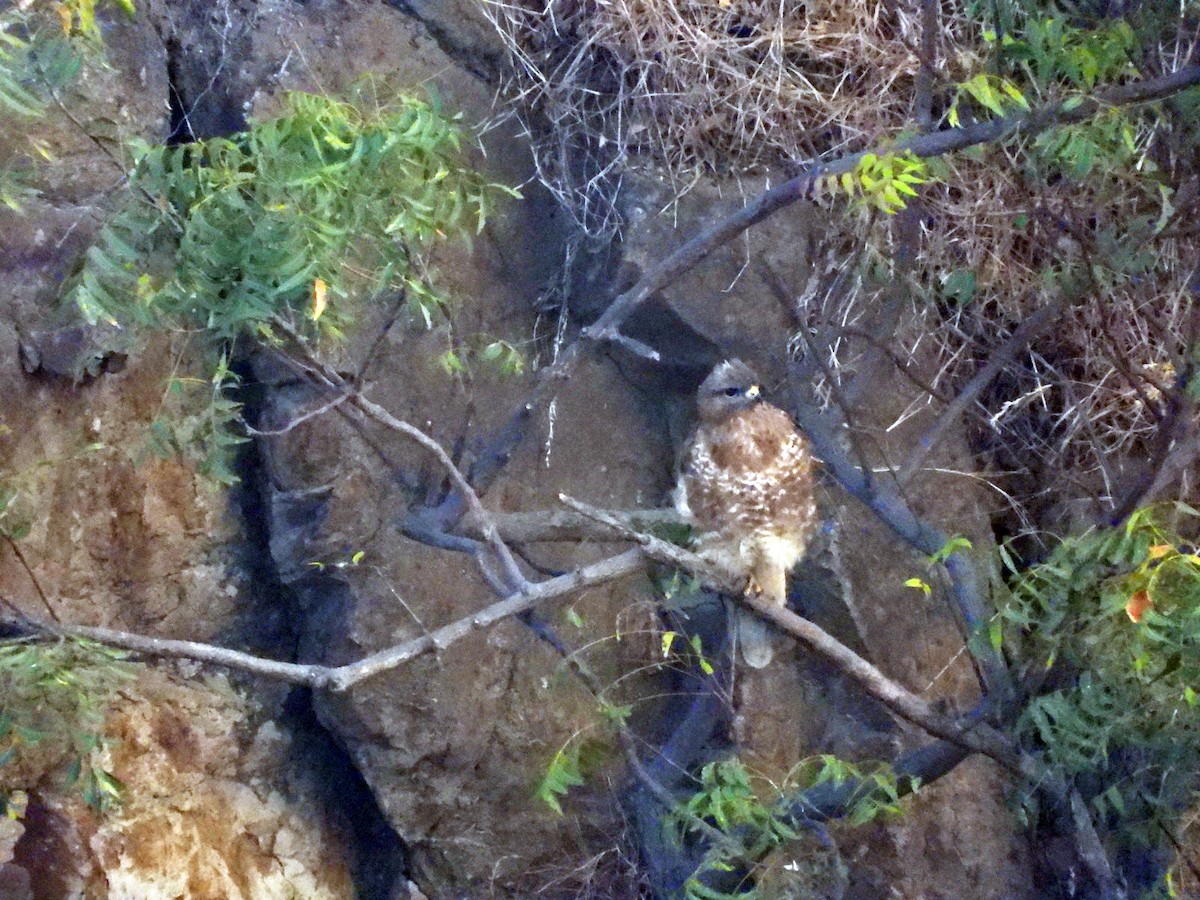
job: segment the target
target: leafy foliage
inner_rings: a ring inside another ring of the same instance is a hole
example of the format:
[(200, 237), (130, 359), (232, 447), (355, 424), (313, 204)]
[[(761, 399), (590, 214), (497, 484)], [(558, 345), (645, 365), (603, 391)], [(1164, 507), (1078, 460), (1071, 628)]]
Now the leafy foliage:
[(527, 361), (521, 350), (508, 341), (484, 335), (479, 335), (461, 347), (449, 350), (440, 358), (441, 367), (450, 375), (471, 375), (476, 364), (484, 364), (504, 376), (518, 375), (525, 371)]
[(37, 116), (42, 110), (42, 101), (24, 84), (31, 68), (28, 61), (31, 41), (22, 35), (22, 21), (10, 10), (0, 20), (0, 105), (9, 113), (25, 117)]
[(584, 786), (587, 773), (596, 768), (607, 754), (606, 744), (594, 737), (576, 735), (555, 753), (535, 791), (535, 796), (559, 815), (563, 814), (560, 798), (565, 797), (572, 787)]
[(1018, 70), (1042, 92), (1056, 86), (1090, 90), (1100, 83), (1113, 83), (1139, 74), (1134, 62), (1138, 38), (1128, 21), (1118, 18), (1089, 29), (1073, 24), (1063, 15), (1046, 16), (1040, 9), (1029, 9), (1019, 4), (1005, 4), (1009, 17), (1007, 30), (999, 40), (995, 31), (986, 31), (983, 37), (997, 49), (1000, 62), (1011, 69)]
[(775, 791), (775, 801), (769, 804), (760, 799), (747, 768), (736, 758), (713, 762), (701, 767), (698, 790), (665, 820), (680, 842), (689, 834), (703, 833), (700, 822), (713, 826), (729, 839), (728, 843), (712, 847), (700, 867), (684, 886), (686, 900), (732, 900), (758, 897), (758, 892), (739, 887), (737, 893), (719, 892), (705, 883), (706, 872), (733, 872), (741, 865), (751, 868), (775, 848), (801, 838), (787, 811), (790, 793), (828, 783), (839, 785), (854, 781), (858, 786), (844, 820), (851, 827), (861, 826), (884, 814), (899, 814), (899, 789), (895, 775), (888, 766), (861, 767), (830, 755), (820, 755), (802, 761), (790, 775), (783, 790)]
[(927, 163), (910, 152), (902, 154), (884, 154), (866, 153), (858, 161), (853, 171), (844, 173), (840, 177), (832, 175), (825, 177), (823, 187), (828, 193), (836, 194), (839, 189), (859, 207), (879, 210), (891, 216), (906, 207), (906, 198), (918, 196), (914, 186), (927, 182), (930, 178)]
[[(1018, 79), (1043, 99), (1054, 99), (1065, 92), (1080, 93), (1092, 91), (1098, 84), (1114, 84), (1140, 75), (1135, 62), (1139, 39), (1129, 22), (1119, 18), (1087, 29), (1071, 23), (1065, 15), (1048, 16), (1039, 8), (1008, 3), (1009, 27), (1000, 39), (993, 30), (983, 35), (994, 47), (996, 64), (1008, 77), (988, 74), (977, 76), (973, 83), (982, 83), (984, 93), (989, 79), (997, 82), (1020, 107), (1028, 108), (1023, 95), (1010, 79)], [(1123, 110), (1113, 108), (1087, 121), (1043, 132), (1033, 144), (1037, 157), (1057, 170), (1079, 180), (1098, 171), (1111, 172), (1126, 170), (1139, 151), (1135, 116)], [(969, 91), (974, 99), (998, 114), (1003, 113), (1004, 97), (991, 90), (996, 103), (987, 103), (980, 90)], [(1151, 160), (1144, 161), (1142, 175), (1153, 175), (1157, 168)], [(1078, 98), (1069, 98), (1066, 107), (1078, 102)], [(955, 125), (955, 111), (952, 107), (950, 120)]]
[(231, 485), (239, 478), (231, 467), (231, 456), (236, 447), (249, 439), (230, 426), (240, 418), (242, 405), (230, 396), (230, 388), (237, 385), (241, 379), (230, 369), (227, 354), (222, 351), (210, 377), (205, 379), (172, 375), (168, 380), (166, 394), (161, 410), (151, 423), (146, 446), (147, 453), (165, 459), (181, 456), (195, 460), (198, 472), (213, 485)]
[(126, 660), (126, 654), (89, 641), (66, 639), (54, 642), (13, 641), (0, 643), (0, 765), (21, 764), (26, 754), (37, 752), (45, 745), (67, 763), (67, 779), (81, 788), (85, 800), (97, 810), (119, 798), (120, 784), (98, 761), (103, 748), (102, 732), (106, 715), (119, 688), (133, 678), (132, 666)]
[[(1107, 172), (1119, 171), (1132, 163), (1139, 151), (1137, 129), (1128, 115), (1118, 110), (1108, 110), (1085, 123), (1065, 126), (1040, 134), (1033, 144), (1042, 161), (1051, 164), (1053, 168), (1077, 180), (1090, 176), (1100, 170)], [(1152, 161), (1147, 160), (1146, 164), (1151, 174), (1156, 168)]]
[[(100, 31), (96, 18), (97, 0), (66, 0), (54, 4), (53, 9), (59, 17), (65, 33), (78, 35), (89, 40), (100, 40)], [(126, 13), (130, 18), (137, 14), (133, 0), (109, 0), (110, 4)], [(43, 2), (43, 6), (50, 5)]]
[[(89, 443), (66, 455), (55, 459), (41, 459), (19, 470), (0, 469), (0, 538), (18, 542), (26, 537), (31, 527), (33, 515), (33, 498), (39, 479), (55, 466), (69, 463), (83, 455), (102, 449), (104, 445), (100, 443)], [(0, 421), (0, 438), (10, 433), (12, 428)]]
[[(442, 238), (481, 229), (496, 195), (513, 192), (484, 182), (457, 160), (461, 137), (455, 125), (428, 102), (401, 96), (394, 107), (369, 108), (364, 95), (352, 104), (313, 94), (293, 93), (286, 96), (284, 114), (241, 134), (173, 147), (136, 147), (131, 201), (102, 232), (68, 295), (92, 321), (104, 320), (113, 324), (202, 329), (217, 338), (270, 333), (272, 319), (278, 316), (335, 334), (351, 312), (354, 293), (407, 289), (415, 314), (430, 322), (443, 301), (413, 270), (413, 256)], [(321, 316), (306, 315), (318, 279), (333, 301)]]
[[(448, 301), (428, 283), (423, 254), (439, 241), (481, 230), (497, 198), (515, 191), (485, 181), (461, 164), (459, 129), (431, 103), (404, 96), (385, 103), (367, 82), (350, 103), (301, 92), (286, 95), (283, 114), (237, 135), (173, 147), (135, 146), (129, 200), (100, 232), (66, 294), (90, 320), (118, 328), (200, 332), (213, 351), (212, 384), (199, 409), (156, 425), (153, 447), (186, 451), (220, 482), (233, 480), (225, 452), (237, 441), (228, 431), (239, 409), (221, 397), (232, 380), (226, 358), (228, 343), (242, 335), (273, 341), (280, 321), (312, 340), (322, 335), (337, 337), (359, 308), (360, 298), (404, 291), (413, 318), (430, 326)], [(510, 367), (518, 365), (508, 347), (493, 344), (481, 351)], [(186, 382), (174, 382), (169, 390), (182, 399)]]
[(1142, 840), (1158, 839), (1151, 827), (1159, 817), (1166, 820), (1196, 788), (1194, 775), (1200, 762), (1200, 722), (1195, 685), (1200, 678), (1200, 559), (1168, 521), (1195, 521), (1200, 513), (1180, 505), (1138, 511), (1122, 529), (1098, 530), (1061, 542), (1045, 561), (1016, 576), (1001, 614), (1006, 625), (1004, 640), (1014, 657), (1023, 661), (1025, 681), (1034, 689), (1017, 729), (1024, 743), (1042, 750), (1048, 762), (1068, 779), (1073, 779), (1123, 837)]
[[(17, 479), (6, 475), (0, 479), (0, 535), (9, 540), (20, 540), (28, 534), (30, 527), (28, 504), (23, 502), (23, 493)], [(6, 426), (0, 426), (0, 434), (8, 430)]]
[[(101, 33), (96, 17), (96, 0), (68, 0), (58, 3), (36, 0), (32, 3), (8, 4), (0, 13), (0, 112), (20, 120), (40, 117), (57, 90), (77, 78), (86, 55), (96, 56), (102, 46)], [(0, 170), (0, 204), (15, 212), (21, 212), (26, 202), (37, 195), (27, 173), (36, 160), (53, 158), (49, 149), (33, 136), (23, 135), (16, 144), (24, 150), (14, 153)], [(112, 0), (112, 4), (134, 15), (132, 0)]]
[(989, 73), (982, 73), (958, 85), (947, 114), (947, 120), (951, 127), (959, 127), (961, 123), (961, 107), (968, 98), (979, 107), (996, 116), (1003, 116), (1015, 110), (1029, 110), (1029, 105), (1023, 93), (1008, 79)]

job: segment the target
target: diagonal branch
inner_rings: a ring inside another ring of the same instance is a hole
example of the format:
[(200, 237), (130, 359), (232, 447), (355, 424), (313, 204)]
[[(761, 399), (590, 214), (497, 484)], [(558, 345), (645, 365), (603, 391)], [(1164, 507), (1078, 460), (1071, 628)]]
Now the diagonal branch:
[(980, 723), (966, 730), (954, 720), (937, 711), (932, 704), (888, 677), (875, 666), (841, 643), (815, 624), (785, 608), (780, 608), (745, 590), (745, 578), (723, 568), (699, 555), (650, 535), (634, 531), (606, 513), (564, 495), (559, 495), (562, 502), (583, 515), (591, 516), (639, 544), (646, 557), (685, 569), (703, 579), (707, 584), (740, 601), (787, 634), (805, 644), (854, 680), (870, 694), (898, 715), (932, 734), (991, 757), (1012, 771), (1019, 771), (1019, 757), (1009, 741), (989, 726)]
[[(818, 404), (803, 395), (793, 366), (791, 373), (793, 400), (790, 409), (824, 467), (845, 491), (872, 511), (876, 517), (904, 542), (925, 555), (932, 556), (947, 545), (948, 536), (916, 514), (899, 494), (872, 478), (869, 470), (859, 466), (843, 448), (839, 437), (841, 430), (835, 417), (819, 409)], [(981, 633), (991, 616), (990, 600), (983, 571), (963, 552), (957, 550), (942, 562), (950, 579), (952, 597), (969, 637), (968, 648), (980, 668), (986, 690), (1003, 709), (1015, 696), (1012, 681), (1002, 657), (988, 645), (969, 640)]]
[[(576, 542), (585, 540), (610, 541), (622, 537), (624, 533), (581, 513), (568, 509), (512, 512), (492, 512), (491, 516), (499, 532), (506, 541), (514, 544), (565, 541)], [(667, 508), (607, 510), (608, 514), (628, 529), (653, 532), (661, 528), (684, 528), (687, 524), (677, 511)], [(471, 537), (482, 537), (482, 533), (473, 523), (461, 523), (459, 531)]]
[(1018, 326), (1004, 344), (990, 356), (987, 362), (972, 378), (940, 414), (938, 419), (920, 437), (908, 458), (895, 475), (900, 486), (906, 484), (924, 461), (942, 439), (950, 426), (956, 422), (977, 397), (1026, 345), (1043, 330), (1056, 321), (1063, 308), (1062, 301), (1053, 303), (1041, 309)]
[(1150, 502), (1200, 456), (1200, 429), (1195, 420), (1196, 402), (1188, 388), (1196, 374), (1195, 349), (1200, 341), (1200, 303), (1194, 303), (1184, 346), (1189, 351), (1168, 396), (1166, 412), (1158, 426), (1158, 431), (1149, 466), (1126, 490), (1121, 498), (1114, 498), (1114, 510), (1107, 518), (1107, 524), (1117, 526), (1130, 516), (1137, 507)]
[(546, 600), (632, 574), (644, 569), (644, 558), (640, 551), (633, 549), (558, 577), (528, 585), (520, 591), (469, 616), (400, 645), (371, 655), (355, 663), (340, 667), (330, 675), (329, 686), (333, 691), (342, 691), (377, 674), (387, 671), (415, 657), (434, 650), (441, 650), (472, 633), (507, 618), (527, 611)]
[(372, 421), (417, 443), (434, 456), (445, 470), (458, 492), (466, 501), (467, 509), (500, 562), (510, 589), (517, 589), (527, 583), (511, 551), (500, 536), (488, 511), (483, 505), (478, 495), (450, 456), (438, 441), (420, 429), (393, 415), (383, 407), (369, 400), (332, 368), (319, 361), (308, 349), (302, 338), (283, 320), (276, 318), (273, 324), (289, 337), (299, 358), (295, 358), (285, 353), (280, 354), (285, 361), (297, 368), (317, 387), (333, 394), (338, 403), (344, 402)]
[(643, 274), (635, 285), (617, 297), (598, 320), (582, 331), (580, 338), (565, 348), (555, 363), (542, 370), (532, 392), (490, 442), (488, 451), (470, 471), (470, 480), (478, 491), (484, 492), (506, 464), (524, 436), (533, 415), (544, 407), (580, 361), (587, 347), (620, 334), (620, 324), (647, 299), (682, 276), (716, 250), (756, 224), (810, 194), (821, 178), (851, 172), (867, 152), (911, 153), (922, 158), (936, 157), (981, 144), (998, 142), (1018, 134), (1031, 136), (1054, 126), (1084, 121), (1106, 108), (1163, 99), (1200, 83), (1200, 64), (1192, 64), (1164, 76), (1098, 90), (1089, 98), (1074, 97), (1027, 112), (1023, 111), (964, 127), (927, 133), (806, 167), (795, 177), (768, 190), (737, 211), (705, 228)]

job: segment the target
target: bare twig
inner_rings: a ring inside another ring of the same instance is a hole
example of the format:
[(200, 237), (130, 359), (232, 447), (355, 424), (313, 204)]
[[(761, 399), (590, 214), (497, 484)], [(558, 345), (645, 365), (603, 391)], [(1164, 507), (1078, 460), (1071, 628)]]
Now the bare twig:
[(906, 484), (924, 461), (942, 439), (946, 432), (973, 403), (977, 397), (986, 387), (1037, 334), (1056, 320), (1063, 307), (1060, 301), (1044, 307), (1021, 324), (997, 351), (990, 355), (987, 362), (940, 414), (938, 418), (920, 437), (908, 458), (898, 471), (896, 477), (899, 484)]
[(387, 336), (398, 320), (407, 300), (407, 290), (403, 288), (398, 291), (393, 304), (354, 376), (353, 382), (358, 388), (362, 387), (366, 374), (373, 363)]
[[(881, 349), (886, 340), (894, 340), (903, 308), (910, 306), (912, 299), (911, 280), (913, 268), (919, 252), (922, 214), (914, 203), (907, 207), (891, 220), (895, 247), (892, 278), (882, 292), (881, 302), (875, 315), (872, 330), (881, 339), (868, 342), (868, 347), (856, 367), (857, 371), (842, 391), (845, 402), (856, 406), (859, 400), (873, 392), (884, 369), (883, 362), (886, 353)], [(829, 322), (830, 330), (836, 333), (841, 327)]]
[[(743, 844), (695, 815), (687, 812), (677, 798), (651, 773), (643, 762), (638, 751), (638, 740), (624, 716), (613, 716), (610, 720), (613, 724), (630, 770), (647, 791), (656, 799), (665, 810), (683, 812), (693, 827), (704, 835), (715, 845), (722, 846), (739, 858), (750, 859), (751, 855)], [(558, 650), (562, 654), (567, 665), (598, 701), (602, 701), (604, 693), (603, 686), (595, 674), (579, 655), (568, 653), (559, 645)]]
[(8, 534), (0, 533), (0, 537), (8, 546), (29, 579), (38, 597), (53, 622), (61, 622), (42, 587), (40, 582), (24, 554), (15, 540)]
[(1155, 816), (1155, 823), (1166, 837), (1176, 852), (1177, 856), (1189, 870), (1198, 887), (1200, 887), (1200, 868), (1183, 846), (1178, 838), (1171, 829)]
[[(947, 396), (935, 386), (911, 373), (911, 359), (903, 356), (881, 339), (865, 329), (849, 326), (838, 326), (834, 329), (836, 335), (858, 338), (866, 343), (880, 355), (890, 360), (895, 371), (924, 393), (944, 404), (948, 404), (953, 398)], [(853, 402), (855, 396), (849, 396), (848, 401)], [(894, 332), (889, 335), (894, 338)]]
[(594, 340), (611, 343), (623, 347), (636, 356), (644, 358), (653, 362), (659, 362), (661, 358), (659, 352), (647, 344), (630, 337), (613, 327), (604, 333), (591, 336)]
[(1069, 804), (1075, 835), (1076, 847), (1084, 864), (1096, 885), (1098, 892), (1095, 896), (1104, 900), (1121, 900), (1127, 895), (1119, 886), (1085, 803), (1077, 789), (1071, 789), (1069, 796)]
[(348, 399), (348, 395), (342, 394), (329, 401), (298, 415), (287, 422), (287, 424), (277, 429), (265, 430), (257, 429), (246, 425), (246, 434), (255, 437), (272, 437), (285, 435), (300, 425), (333, 409)]
[(440, 443), (418, 428), (394, 416), (383, 407), (367, 399), (353, 386), (332, 369), (313, 356), (299, 335), (284, 321), (276, 319), (274, 324), (291, 339), (295, 350), (300, 356), (303, 370), (317, 387), (337, 392), (338, 396), (344, 396), (347, 403), (373, 421), (416, 442), (434, 456), (443, 467), (461, 496), (465, 499), (468, 509), (503, 568), (511, 591), (527, 584), (511, 551), (500, 536), (488, 511), (483, 505), (478, 495)]

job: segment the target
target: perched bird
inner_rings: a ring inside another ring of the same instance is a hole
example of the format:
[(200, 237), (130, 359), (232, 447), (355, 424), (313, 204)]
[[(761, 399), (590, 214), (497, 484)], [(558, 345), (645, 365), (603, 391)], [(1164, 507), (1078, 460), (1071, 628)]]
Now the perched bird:
[[(813, 488), (813, 458), (808, 444), (786, 412), (762, 400), (758, 376), (739, 359), (719, 363), (699, 387), (697, 403), (700, 422), (683, 455), (675, 496), (676, 509), (700, 530), (700, 551), (710, 558), (748, 576), (751, 590), (759, 590), (767, 601), (782, 607), (786, 604), (788, 571), (801, 559), (818, 520)], [(744, 660), (755, 669), (767, 666), (773, 655), (766, 624), (747, 610), (738, 610), (737, 633)]]

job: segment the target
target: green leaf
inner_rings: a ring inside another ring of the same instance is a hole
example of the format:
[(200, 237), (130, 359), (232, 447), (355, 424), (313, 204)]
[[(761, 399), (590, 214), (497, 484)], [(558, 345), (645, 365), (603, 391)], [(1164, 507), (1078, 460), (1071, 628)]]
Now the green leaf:
[(974, 299), (977, 287), (977, 282), (975, 272), (969, 269), (958, 269), (947, 275), (942, 285), (945, 295), (959, 304), (964, 306), (970, 303)]
[(904, 586), (907, 587), (921, 590), (927, 597), (931, 596), (932, 590), (930, 586), (924, 581), (916, 576), (908, 579), (904, 582)]
[(962, 536), (955, 536), (948, 539), (945, 544), (929, 557), (931, 564), (937, 564), (943, 562), (956, 553), (973, 548), (971, 542), (966, 538)]
[(561, 749), (556, 753), (548, 767), (545, 776), (536, 788), (535, 796), (543, 802), (558, 815), (564, 815), (559, 799), (567, 794), (572, 787), (582, 786), (585, 782), (580, 767), (579, 744)]
[(989, 642), (992, 648), (996, 653), (1001, 651), (1003, 643), (1003, 620), (997, 616), (992, 619), (989, 624)]
[(678, 634), (673, 631), (667, 631), (663, 633), (661, 641), (661, 653), (663, 657), (668, 657), (674, 642)]

